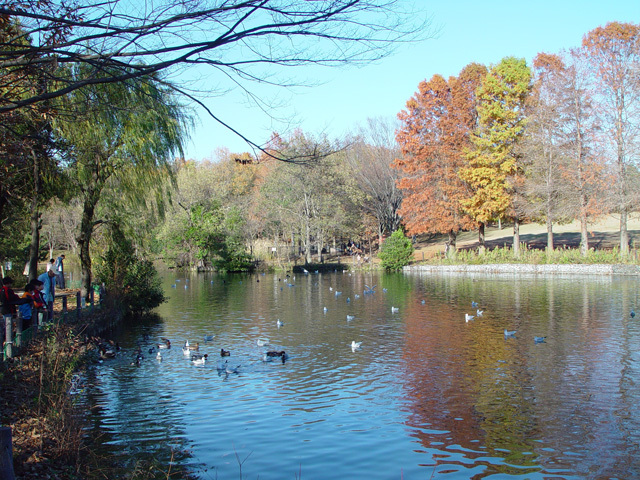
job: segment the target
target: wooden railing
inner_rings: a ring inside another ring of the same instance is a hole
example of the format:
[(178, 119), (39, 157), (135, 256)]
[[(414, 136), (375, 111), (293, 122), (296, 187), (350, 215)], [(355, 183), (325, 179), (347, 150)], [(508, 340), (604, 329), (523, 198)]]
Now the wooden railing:
[[(14, 356), (14, 348), (19, 349), (30, 342), (36, 335), (39, 327), (44, 324), (43, 317), (47, 315), (46, 309), (44, 312), (35, 312), (32, 316), (32, 326), (23, 330), (22, 318), (19, 314), (15, 319), (10, 316), (4, 316), (5, 330), (5, 341), (3, 345), (3, 352), (2, 359), (5, 360)], [(55, 301), (59, 300), (62, 304), (61, 313), (56, 319), (55, 313), (52, 322), (59, 323), (64, 322), (69, 312), (68, 297), (75, 297), (76, 309), (76, 319), (81, 319), (83, 309), (88, 309), (89, 313), (94, 307), (94, 292), (92, 288), (90, 292), (88, 306), (82, 297), (80, 291), (55, 295)], [(15, 339), (13, 336), (13, 328), (15, 325)]]

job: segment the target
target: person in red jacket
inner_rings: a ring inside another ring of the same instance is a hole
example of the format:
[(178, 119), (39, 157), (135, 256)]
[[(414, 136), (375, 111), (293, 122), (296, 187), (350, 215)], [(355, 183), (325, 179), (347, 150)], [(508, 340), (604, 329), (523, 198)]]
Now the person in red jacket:
[(31, 302), (33, 302), (33, 298), (20, 298), (12, 289), (13, 279), (10, 277), (4, 277), (0, 286), (0, 311), (3, 317), (3, 323), (2, 327), (6, 334), (5, 341), (3, 345), (3, 353), (5, 346), (9, 345), (8, 356), (11, 356), (12, 335), (13, 325), (13, 319), (17, 311), (16, 306)]

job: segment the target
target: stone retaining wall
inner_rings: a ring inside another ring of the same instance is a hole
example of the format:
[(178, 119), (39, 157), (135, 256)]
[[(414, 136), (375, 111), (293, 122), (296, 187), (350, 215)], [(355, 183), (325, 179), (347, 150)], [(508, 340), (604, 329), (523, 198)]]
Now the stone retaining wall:
[(640, 275), (640, 266), (620, 264), (545, 264), (541, 265), (525, 264), (483, 264), (481, 265), (417, 265), (407, 266), (403, 268), (403, 272), (428, 273), (462, 273), (485, 274), (523, 274), (564, 275)]

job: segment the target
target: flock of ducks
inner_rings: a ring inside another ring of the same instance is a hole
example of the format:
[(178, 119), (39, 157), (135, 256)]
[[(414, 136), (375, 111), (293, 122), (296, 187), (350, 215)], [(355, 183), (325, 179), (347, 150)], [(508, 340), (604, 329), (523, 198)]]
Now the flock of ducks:
[[(467, 323), (475, 319), (483, 316), (484, 311), (479, 309), (479, 304), (473, 300), (471, 303), (471, 307), (476, 309), (476, 315), (472, 315), (465, 313), (465, 322)], [(516, 336), (516, 330), (510, 330), (504, 329), (504, 339), (512, 338)], [(534, 344), (544, 343), (547, 337), (545, 336), (534, 336)]]
[[(200, 343), (191, 344), (187, 339), (181, 349), (184, 357), (189, 358), (193, 365), (204, 366), (210, 358), (209, 353), (200, 353)], [(100, 340), (95, 342), (99, 351), (100, 362), (115, 358), (120, 350), (120, 346), (112, 341), (108, 342)], [(170, 340), (165, 337), (160, 337), (160, 341), (153, 346), (148, 350), (149, 354), (156, 353), (156, 358), (160, 363), (163, 359), (163, 352), (168, 353), (172, 345)], [(269, 350), (264, 352), (262, 360), (265, 362), (270, 362), (276, 359), (280, 361), (284, 364), (289, 357), (285, 350)], [(241, 365), (231, 365), (227, 359), (224, 362), (220, 361), (217, 367), (219, 373), (228, 374), (236, 374), (240, 372)], [(137, 348), (134, 353), (134, 360), (130, 365), (140, 366), (144, 357), (142, 350), (142, 346), (139, 342)], [(262, 337), (257, 340), (256, 344), (261, 347), (269, 346), (269, 339)], [(220, 358), (231, 357), (231, 351), (220, 348)], [(214, 340), (215, 335), (210, 334), (203, 337), (205, 344)], [(284, 325), (279, 319), (277, 323), (278, 328)], [(148, 335), (144, 334), (144, 340), (149, 340)]]
[[(182, 347), (183, 355), (188, 358), (195, 365), (205, 365), (209, 358), (209, 353), (200, 353), (200, 343), (190, 344), (188, 339)], [(97, 345), (101, 361), (114, 358), (120, 349), (116, 342), (99, 342)], [(263, 353), (262, 362), (268, 362), (278, 359), (284, 364), (289, 357), (285, 350), (269, 350)], [(228, 374), (238, 373), (241, 365), (232, 365), (227, 360), (218, 362), (218, 371)], [(160, 337), (160, 341), (156, 344), (157, 348), (156, 358), (162, 362), (162, 351), (171, 349), (171, 341), (165, 337)], [(475, 315), (465, 313), (464, 319), (467, 323), (483, 316), (484, 311), (480, 309), (479, 304), (472, 300), (471, 307), (475, 309)], [(138, 344), (134, 364), (139, 366), (143, 358), (141, 346)], [(262, 337), (257, 339), (256, 343), (257, 347), (269, 347), (269, 338)], [(363, 293), (365, 296), (374, 294), (376, 286), (365, 285)], [(349, 346), (354, 353), (361, 348), (362, 342), (352, 341)], [(516, 336), (517, 331), (504, 329), (504, 338), (508, 339)], [(220, 359), (231, 356), (231, 351), (220, 348)], [(216, 336), (212, 334), (204, 335), (203, 340), (205, 344), (213, 341)], [(534, 344), (545, 343), (546, 337), (542, 336), (534, 336)], [(284, 322), (277, 318), (276, 326), (279, 330), (284, 326)], [(400, 311), (399, 307), (391, 306), (391, 313), (396, 315)], [(334, 291), (333, 287), (329, 287), (330, 292), (334, 292), (336, 297), (343, 295), (341, 291)], [(355, 320), (355, 315), (346, 314), (347, 321)], [(327, 313), (329, 309), (325, 305), (322, 312)], [(360, 299), (360, 294), (355, 294), (353, 298)], [(149, 349), (150, 355), (154, 351), (153, 347)], [(631, 311), (631, 317), (635, 317), (635, 312)], [(351, 300), (349, 296), (346, 300), (349, 304)], [(425, 304), (426, 300), (421, 300), (421, 304)], [(295, 284), (286, 283), (291, 287)]]

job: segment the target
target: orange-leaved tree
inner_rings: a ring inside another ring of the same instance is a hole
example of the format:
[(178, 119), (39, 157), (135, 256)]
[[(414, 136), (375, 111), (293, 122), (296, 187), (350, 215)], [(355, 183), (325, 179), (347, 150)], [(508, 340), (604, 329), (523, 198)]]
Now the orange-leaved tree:
[(440, 75), (435, 75), (428, 81), (421, 82), (418, 91), (407, 103), (407, 108), (398, 115), (402, 125), (396, 137), (403, 156), (395, 161), (394, 166), (402, 171), (404, 175), (397, 184), (405, 193), (400, 212), (409, 233), (445, 233), (449, 235), (448, 245), (455, 251), (457, 231), (474, 227), (473, 219), (461, 210), (460, 200), (468, 195), (465, 185), (458, 175), (458, 170), (464, 163), (463, 149), (471, 144), (469, 138), (476, 122), (475, 107), (475, 92), (486, 72), (486, 68), (478, 64), (469, 64), (457, 77), (451, 77), (448, 82)]
[(524, 106), (531, 87), (531, 72), (524, 59), (506, 57), (498, 64), (490, 69), (477, 92), (479, 121), (478, 128), (471, 138), (474, 147), (466, 150), (467, 164), (459, 170), (460, 177), (472, 189), (472, 194), (461, 202), (466, 212), (480, 224), (480, 241), (482, 245), (484, 226), (487, 222), (509, 216), (514, 219), (514, 253), (518, 255), (520, 214), (515, 207), (514, 198), (522, 180), (521, 170), (517, 151), (517, 143), (524, 131), (525, 117)]

